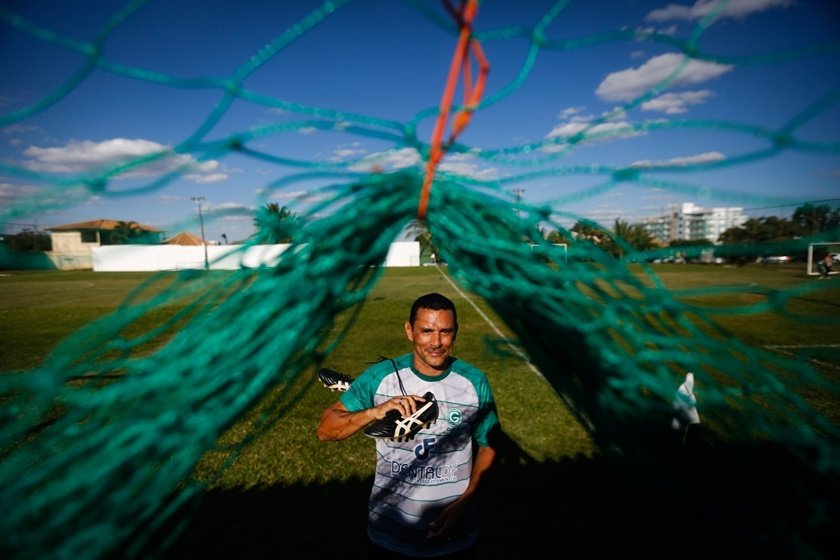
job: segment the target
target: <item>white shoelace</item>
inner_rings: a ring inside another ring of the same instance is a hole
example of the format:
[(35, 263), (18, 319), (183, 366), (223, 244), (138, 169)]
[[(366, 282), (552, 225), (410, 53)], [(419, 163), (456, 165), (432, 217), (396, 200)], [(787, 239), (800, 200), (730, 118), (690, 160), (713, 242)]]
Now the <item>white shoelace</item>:
[(432, 406), (433, 401), (429, 401), (422, 407), (409, 417), (400, 419), (401, 420), (396, 421), (396, 428), (394, 436), (398, 438), (407, 435), (414, 425), (421, 425), (424, 423), (419, 420), (419, 418), (426, 410)]

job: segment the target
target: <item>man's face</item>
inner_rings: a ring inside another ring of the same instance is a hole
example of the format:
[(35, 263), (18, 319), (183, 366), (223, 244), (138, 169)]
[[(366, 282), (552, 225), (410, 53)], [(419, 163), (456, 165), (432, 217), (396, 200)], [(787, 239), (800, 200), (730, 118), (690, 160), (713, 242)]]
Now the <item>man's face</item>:
[(407, 338), (413, 342), (414, 364), (415, 369), (421, 373), (428, 375), (439, 375), (446, 370), (455, 340), (456, 332), (453, 314), (451, 310), (437, 310), (420, 308), (417, 312), (413, 327), (409, 322), (404, 323)]

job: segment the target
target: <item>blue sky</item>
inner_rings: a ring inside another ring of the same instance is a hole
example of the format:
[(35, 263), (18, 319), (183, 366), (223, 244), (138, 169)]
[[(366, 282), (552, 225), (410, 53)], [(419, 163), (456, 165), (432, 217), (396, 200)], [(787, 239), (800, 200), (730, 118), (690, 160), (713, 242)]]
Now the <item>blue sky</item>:
[[(32, 223), (39, 228), (94, 219), (132, 220), (173, 233), (188, 230), (198, 234), (196, 197), (201, 197), (208, 240), (243, 240), (252, 232), (254, 209), (268, 201), (295, 207), (318, 180), (294, 180), (272, 189), (282, 178), (321, 168), (360, 171), (423, 165), (418, 151), (407, 145), (398, 125), (416, 121), (418, 139), (428, 143), (457, 36), (441, 1), (356, 0), (347, 2), (174, 0), (127, 3), (107, 0), (0, 0), (0, 220), (6, 233)], [(802, 202), (840, 203), (840, 9), (833, 0), (732, 0), (728, 3), (604, 0), (558, 2), (485, 0), (479, 8), (474, 27), (491, 67), (483, 103), (459, 140), (465, 150), (447, 155), (440, 169), (490, 182), (507, 191), (519, 190), (523, 200), (610, 225), (618, 218), (631, 222), (689, 201), (702, 207), (738, 206), (751, 216), (789, 215)], [(247, 147), (276, 158), (272, 161), (226, 152), (213, 154), (193, 149), (113, 175), (100, 189), (84, 182), (124, 161), (196, 140), (212, 143), (246, 131), (258, 131)], [(225, 94), (218, 85), (237, 76), (249, 98), (239, 97), (214, 119)], [(640, 170), (643, 181), (612, 181), (614, 169)], [(83, 51), (99, 41), (101, 57), (88, 72)], [(700, 59), (685, 60), (679, 47), (694, 36)], [(104, 32), (108, 20), (124, 7), (137, 8), (117, 26)], [(766, 136), (787, 131), (791, 142), (776, 145)], [(184, 170), (175, 180), (159, 180), (175, 168)], [(571, 145), (565, 140), (583, 131), (584, 141)], [(702, 20), (719, 8), (715, 21)], [(248, 65), (268, 52), (261, 64)], [(315, 13), (318, 24), (306, 26)]]

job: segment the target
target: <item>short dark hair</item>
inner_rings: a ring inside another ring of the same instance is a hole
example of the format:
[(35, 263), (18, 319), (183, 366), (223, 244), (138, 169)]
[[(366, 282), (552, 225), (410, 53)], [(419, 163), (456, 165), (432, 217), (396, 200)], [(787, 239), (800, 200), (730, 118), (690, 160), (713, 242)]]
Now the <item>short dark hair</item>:
[(413, 326), (419, 309), (446, 310), (451, 310), (453, 315), (455, 331), (458, 329), (457, 313), (454, 302), (439, 293), (428, 293), (416, 299), (411, 308), (409, 319), (409, 323)]

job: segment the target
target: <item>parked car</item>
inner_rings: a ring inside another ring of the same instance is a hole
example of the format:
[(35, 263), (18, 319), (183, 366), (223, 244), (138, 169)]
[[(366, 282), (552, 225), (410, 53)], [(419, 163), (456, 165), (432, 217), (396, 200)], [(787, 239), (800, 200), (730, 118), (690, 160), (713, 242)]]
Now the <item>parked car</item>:
[(770, 256), (758, 257), (757, 262), (765, 264), (777, 264), (788, 263), (792, 260), (790, 256), (782, 255), (774, 255)]

